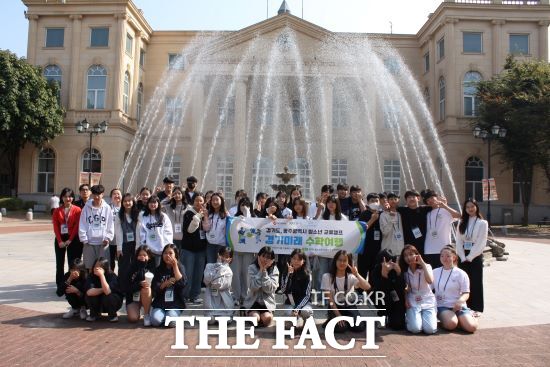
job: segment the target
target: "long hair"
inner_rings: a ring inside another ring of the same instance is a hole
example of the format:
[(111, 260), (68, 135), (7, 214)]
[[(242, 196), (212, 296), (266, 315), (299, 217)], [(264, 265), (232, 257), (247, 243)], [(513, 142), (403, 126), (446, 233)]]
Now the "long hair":
[(63, 198), (66, 194), (70, 194), (68, 195), (73, 198), (73, 201), (75, 201), (75, 194), (73, 190), (70, 188), (67, 187), (63, 188), (59, 197), (60, 199), (60, 204), (63, 205)]
[(220, 192), (216, 192), (214, 193), (213, 193), (210, 199), (210, 203), (208, 205), (208, 210), (209, 216), (215, 214), (215, 210), (212, 205), (212, 199), (217, 196), (220, 200), (220, 205), (219, 209), (218, 214), (221, 219), (225, 219), (227, 211), (225, 205), (225, 200), (223, 196)]
[(141, 245), (135, 249), (134, 260), (135, 262), (139, 261), (137, 259), (140, 252), (143, 251), (147, 253), (149, 259), (148, 263), (149, 262), (150, 264), (153, 259), (153, 254), (149, 246), (145, 245)]
[(175, 186), (172, 191), (172, 195), (169, 206), (171, 207), (169, 208), (175, 209), (177, 204), (175, 199), (174, 198), (174, 194), (177, 190), (178, 191), (182, 194), (182, 205), (184, 209), (187, 207), (186, 197), (184, 192), (182, 188), (179, 186)]
[(237, 205), (237, 211), (235, 214), (236, 217), (243, 215), (245, 215), (244, 214), (241, 209), (242, 206), (247, 206), (249, 209), (251, 217), (254, 217), (255, 215), (254, 213), (252, 204), (249, 198), (247, 197), (243, 197), (245, 198), (240, 199)]
[(94, 268), (96, 263), (99, 263), (99, 266), (104, 269), (105, 274), (109, 274), (113, 271), (111, 271), (109, 259), (107, 259), (103, 257), (99, 257), (94, 263)]
[(297, 272), (298, 274), (296, 275), (304, 275), (309, 276), (310, 274), (308, 259), (308, 257), (302, 249), (294, 249), (288, 258), (292, 259), (295, 255), (298, 255), (301, 260), (303, 260), (303, 264)]
[(469, 215), (466, 211), (466, 206), (468, 203), (472, 203), (476, 208), (476, 217), (480, 219), (484, 219), (481, 213), (480, 212), (479, 204), (476, 200), (472, 198), (468, 198), (464, 203), (462, 209), (462, 216), (459, 227), (459, 232), (462, 234), (466, 233), (467, 228), (468, 224)]
[(335, 215), (335, 220), (341, 220), (342, 218), (341, 207), (340, 202), (337, 196), (336, 195), (332, 195), (330, 196), (329, 196), (325, 204), (325, 209), (323, 215), (323, 219), (328, 220), (330, 219), (330, 212), (328, 209), (328, 205), (331, 201), (332, 202), (336, 204)]
[(406, 262), (404, 258), (405, 252), (407, 250), (411, 251), (416, 255), (420, 255), (416, 247), (412, 245), (408, 244), (404, 246), (404, 247), (400, 254), (398, 262), (402, 272), (406, 272), (408, 270), (409, 266)]
[[(307, 217), (309, 206), (308, 208), (308, 204), (303, 198), (299, 197), (294, 199), (291, 206), (293, 219), (294, 218), (301, 218), (305, 219)], [(296, 204), (298, 204), (302, 206), (302, 213), (297, 213), (294, 208), (295, 208)]]
[(132, 194), (128, 193), (125, 193), (122, 198), (121, 203), (122, 208), (118, 213), (119, 218), (121, 222), (126, 220), (125, 215), (125, 209), (123, 204), (126, 199), (129, 198), (132, 200), (132, 207), (130, 212), (130, 216), (133, 222), (137, 222), (139, 214), (139, 210), (137, 206), (137, 204)]
[[(255, 264), (258, 269), (260, 268), (259, 264), (259, 260), (260, 256), (263, 256), (268, 257), (272, 260), (276, 259), (275, 258), (275, 254), (274, 250), (270, 247), (269, 246), (265, 246), (260, 249), (260, 250), (257, 255), (256, 259), (254, 260), (253, 264)], [(268, 274), (271, 274), (275, 266), (275, 260), (267, 270)]]
[[(336, 281), (337, 267), (337, 262), (339, 257), (341, 256), (345, 256), (347, 257), (349, 266), (353, 266), (353, 260), (352, 253), (345, 250), (339, 250), (334, 256), (331, 262), (330, 268), (329, 272), (331, 276), (331, 280), (333, 284), (334, 285)], [(347, 277), (349, 273), (351, 273), (350, 267), (346, 267), (345, 272), (345, 276)]]
[(282, 213), (281, 209), (278, 205), (275, 198), (273, 197), (269, 197), (266, 201), (266, 202), (263, 209), (262, 214), (265, 217), (267, 217), (267, 210), (273, 203), (277, 208), (277, 209), (273, 215), (278, 218), (282, 218)]
[(151, 215), (151, 212), (149, 208), (149, 204), (153, 202), (157, 202), (158, 204), (155, 215), (155, 220), (158, 222), (162, 223), (162, 218), (161, 211), (162, 207), (161, 202), (157, 195), (153, 195), (148, 199), (146, 207), (145, 205), (143, 216), (147, 216)]

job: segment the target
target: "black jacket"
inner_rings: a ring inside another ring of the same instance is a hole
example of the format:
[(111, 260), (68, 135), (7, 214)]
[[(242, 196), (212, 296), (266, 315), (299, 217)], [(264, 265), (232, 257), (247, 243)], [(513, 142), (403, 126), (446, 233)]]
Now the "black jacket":
[[(420, 206), (415, 209), (411, 209), (407, 207), (399, 207), (398, 211), (401, 215), (402, 226), (403, 230), (404, 242), (406, 244), (413, 244), (422, 256), (424, 253), (424, 244), (427, 234), (427, 214), (433, 209), (429, 206)], [(414, 227), (418, 227), (423, 235), (416, 239), (412, 230)]]
[(174, 300), (170, 302), (165, 301), (165, 293), (170, 288), (160, 289), (160, 285), (166, 280), (174, 276), (174, 272), (171, 268), (167, 268), (163, 261), (160, 266), (155, 271), (152, 283), (152, 288), (154, 295), (154, 299), (151, 307), (164, 309), (173, 308), (185, 308), (184, 290), (187, 280), (184, 267), (178, 262), (179, 269), (183, 277), (172, 286), (173, 290)]
[(289, 305), (291, 304), (287, 296), (291, 293), (295, 303), (294, 307), (299, 310), (303, 308), (310, 300), (311, 294), (311, 289), (312, 283), (310, 274), (307, 274), (303, 271), (299, 271), (288, 275), (283, 278), (283, 282), (281, 288), (283, 294), (287, 295), (285, 304)]
[(206, 250), (206, 239), (201, 237), (202, 220), (198, 228), (192, 233), (188, 233), (188, 229), (196, 213), (193, 209), (188, 209), (184, 215), (182, 229), (183, 233), (182, 240), (182, 249), (194, 252), (198, 252)]
[(69, 284), (66, 283), (70, 275), (70, 272), (66, 272), (68, 273), (65, 273), (63, 279), (63, 283), (59, 284), (57, 287), (57, 293), (60, 297), (64, 295), (65, 295), (66, 289), (70, 284), (71, 285), (75, 287), (81, 292), (83, 297), (86, 289), (86, 280), (87, 282), (86, 276), (80, 277), (71, 281), (71, 283)]
[(133, 303), (133, 293), (141, 291), (141, 282), (145, 280), (145, 273), (150, 272), (154, 274), (155, 272), (154, 262), (143, 262), (137, 261), (132, 264), (132, 267), (129, 273), (129, 278), (128, 280), (129, 284), (128, 291), (126, 296), (127, 304)]
[[(105, 276), (107, 282), (111, 290), (111, 293), (117, 294), (121, 297), (123, 296), (119, 286), (118, 278), (116, 274), (112, 273), (106, 273)], [(101, 282), (98, 276), (92, 274), (88, 276), (85, 288), (86, 291), (93, 288), (101, 288)]]

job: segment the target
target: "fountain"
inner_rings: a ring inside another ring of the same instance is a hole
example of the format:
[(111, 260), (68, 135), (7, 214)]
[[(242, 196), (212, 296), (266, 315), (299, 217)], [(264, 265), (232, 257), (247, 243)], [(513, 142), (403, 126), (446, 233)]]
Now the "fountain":
[(445, 192), (451, 204), (459, 202), (451, 173), (431, 115), (416, 81), (396, 50), (382, 40), (369, 38), (365, 35), (334, 34), (291, 15), (286, 7), (284, 12), (255, 26), (237, 32), (200, 34), (182, 53), (176, 64), (166, 70), (149, 101), (119, 179), (119, 187), (125, 181), (128, 190), (134, 192), (144, 185), (155, 186), (164, 174), (163, 170), (180, 161), (185, 163), (180, 171), (198, 176), (201, 189), (222, 189), (226, 192), (243, 188), (252, 196), (260, 191), (279, 190), (280, 185), (271, 185), (277, 165), (292, 170), (305, 198), (312, 199), (322, 184), (331, 183), (335, 164), (346, 164), (345, 178), (348, 183), (361, 185), (364, 191), (404, 191), (408, 188), (430, 187)]
[(293, 184), (289, 184), (290, 180), (294, 178), (298, 174), (289, 171), (288, 165), (284, 167), (284, 172), (280, 172), (275, 174), (284, 184), (272, 184), (271, 187), (274, 191), (278, 192), (281, 191), (286, 193), (289, 198), (291, 195), (292, 191), (301, 189), (301, 185)]

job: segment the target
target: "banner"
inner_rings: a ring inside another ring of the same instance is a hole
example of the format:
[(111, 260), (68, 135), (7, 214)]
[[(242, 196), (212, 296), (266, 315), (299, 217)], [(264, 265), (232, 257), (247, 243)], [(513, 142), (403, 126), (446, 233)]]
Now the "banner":
[[(79, 179), (79, 186), (83, 184), (89, 184), (89, 172), (80, 172)], [(92, 180), (91, 186), (100, 184), (101, 175), (103, 175), (100, 173), (92, 172), (91, 177), (91, 182)]]
[[(488, 182), (487, 179), (482, 179), (483, 197), (483, 201), (494, 201), (498, 200), (498, 196), (496, 188), (496, 183), (494, 178), (490, 178)], [(491, 194), (489, 198), (489, 186), (490, 188), (490, 192)]]
[(317, 255), (331, 258), (339, 250), (344, 250), (357, 254), (363, 251), (366, 232), (366, 223), (357, 221), (315, 220), (293, 219), (277, 219), (275, 223), (265, 218), (250, 218), (228, 217), (226, 227), (227, 244), (237, 252), (248, 252), (257, 253), (263, 246), (270, 246), (278, 254), (290, 254), (294, 249), (299, 248), (309, 255)]

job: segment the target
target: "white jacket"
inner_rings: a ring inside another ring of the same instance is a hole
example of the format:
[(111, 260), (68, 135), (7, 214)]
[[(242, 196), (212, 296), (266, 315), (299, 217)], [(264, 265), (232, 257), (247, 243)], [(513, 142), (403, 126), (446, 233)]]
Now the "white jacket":
[[(391, 249), (394, 255), (399, 255), (404, 247), (404, 242), (403, 225), (400, 213), (395, 213), (395, 216), (391, 216), (388, 212), (385, 211), (380, 214), (379, 221), (380, 229), (382, 233), (381, 250), (386, 249)], [(400, 233), (400, 237), (398, 240), (396, 237), (396, 233)]]
[(229, 265), (218, 262), (206, 264), (203, 280), (206, 287), (205, 290), (205, 308), (211, 309), (211, 311), (207, 311), (207, 315), (222, 316), (233, 316), (233, 298), (231, 294), (231, 286), (233, 273)]
[[(471, 261), (478, 256), (482, 254), (485, 247), (487, 243), (488, 229), (488, 221), (478, 218), (473, 229), (473, 232), (470, 239), (466, 239), (466, 233), (462, 234), (459, 229), (457, 232), (456, 245), (457, 254), (460, 258), (462, 262), (467, 261)], [(468, 256), (465, 255), (464, 242), (473, 242), (473, 246)], [(468, 218), (475, 221), (475, 218), (471, 219), (472, 218)], [(469, 235), (468, 231), (466, 231)]]
[(155, 255), (160, 255), (167, 244), (173, 243), (173, 231), (171, 222), (167, 214), (161, 212), (162, 224), (158, 223), (153, 215), (145, 216), (143, 212), (141, 212), (138, 217), (138, 222), (136, 230), (137, 237), (136, 242), (137, 244), (142, 245), (146, 244)]
[(100, 207), (98, 208), (92, 206), (94, 200), (88, 200), (81, 213), (79, 225), (79, 238), (82, 243), (92, 245), (102, 245), (104, 240), (113, 241), (114, 235), (114, 225), (113, 214), (110, 206), (103, 200)]

